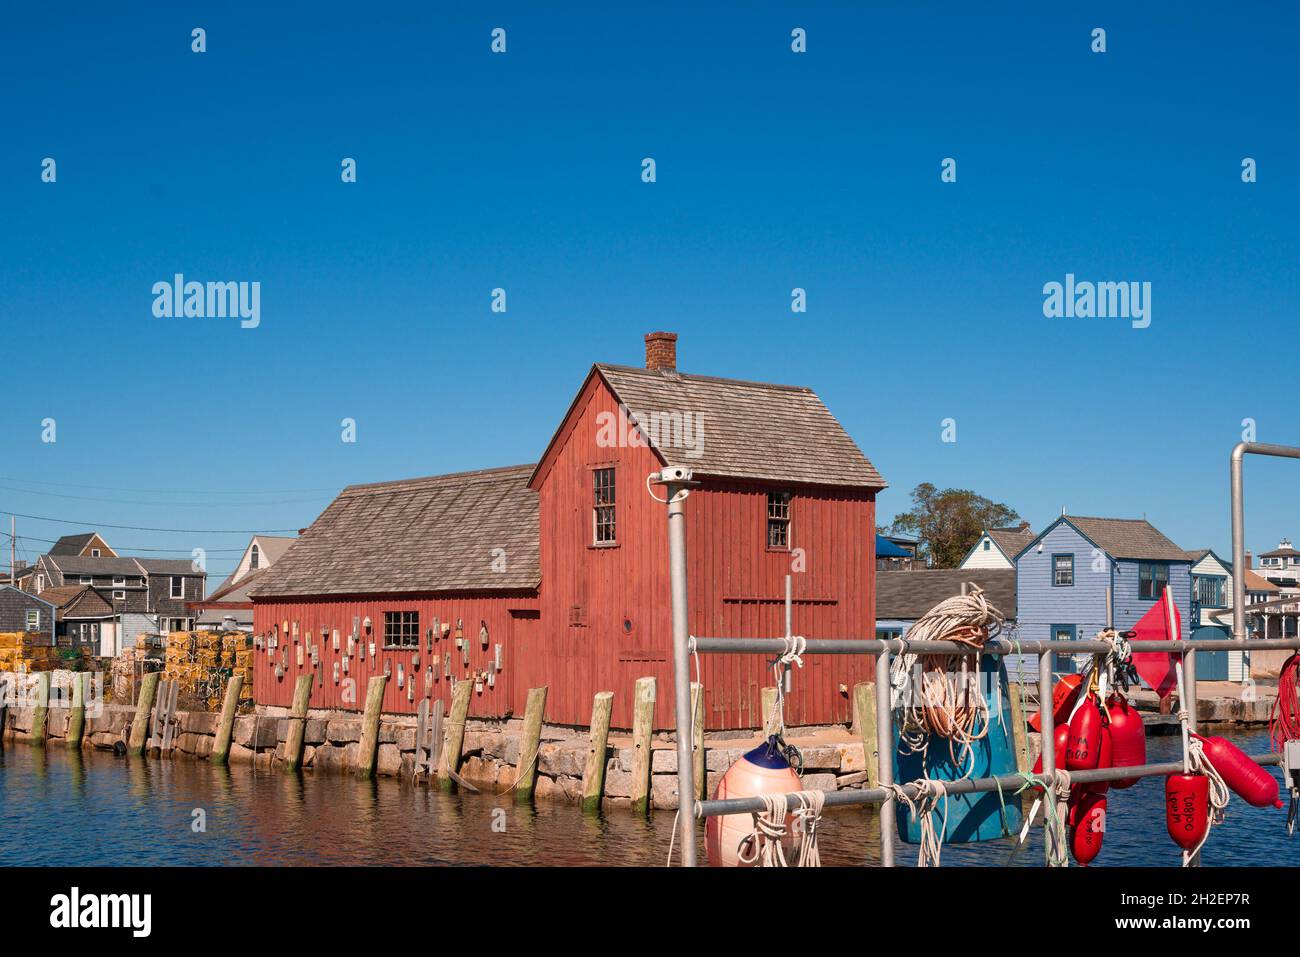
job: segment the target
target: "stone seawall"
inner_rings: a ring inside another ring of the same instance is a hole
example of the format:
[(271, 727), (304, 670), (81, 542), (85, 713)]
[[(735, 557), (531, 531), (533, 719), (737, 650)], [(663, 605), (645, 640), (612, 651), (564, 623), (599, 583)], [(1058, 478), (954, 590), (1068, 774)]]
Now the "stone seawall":
[[(523, 720), (467, 722), (460, 775), (489, 794), (506, 792), (516, 780)], [(806, 788), (836, 789), (861, 787), (867, 776), (862, 742), (843, 727), (791, 729), (788, 740), (800, 747), (805, 762), (804, 781)], [(586, 729), (547, 725), (543, 730), (534, 795), (540, 800), (579, 803), (589, 740)], [(351, 772), (359, 765), (362, 722), (358, 713), (313, 710), (305, 721), (303, 767), (306, 772)], [(258, 708), (258, 713), (235, 718), (229, 760), (232, 765), (252, 764), (265, 769), (285, 764), (288, 723), (286, 708)], [(415, 717), (385, 714), (380, 723), (376, 773), (385, 776), (410, 776), (415, 762)], [(220, 715), (212, 712), (177, 712), (172, 747), (165, 756), (205, 759), (212, 753)], [(630, 736), (610, 733), (604, 796), (605, 808), (631, 807), (633, 752)], [(677, 756), (673, 736), (661, 732), (652, 741), (651, 804), (656, 809), (677, 808)], [(87, 714), (83, 749), (112, 750), (118, 742), (125, 743), (135, 712), (133, 706), (106, 704), (98, 716)], [(712, 793), (723, 772), (746, 751), (758, 744), (758, 737), (733, 732), (706, 736), (705, 753), (708, 792)], [(6, 738), (30, 742), (34, 708), (10, 707)], [(64, 746), (69, 722), (69, 708), (49, 708), (46, 746)]]

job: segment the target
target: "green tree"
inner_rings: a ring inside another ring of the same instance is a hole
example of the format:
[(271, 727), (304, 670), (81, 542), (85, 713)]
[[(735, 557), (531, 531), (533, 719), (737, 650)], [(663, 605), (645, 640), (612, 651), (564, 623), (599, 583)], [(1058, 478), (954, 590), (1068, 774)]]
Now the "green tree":
[(984, 529), (1006, 527), (1019, 521), (1019, 514), (1006, 504), (996, 503), (970, 490), (958, 489), (938, 490), (932, 483), (921, 483), (911, 492), (912, 508), (895, 516), (891, 527), (893, 534), (907, 534), (919, 539), (922, 554), (928, 557), (933, 566), (939, 568), (956, 568), (978, 539)]

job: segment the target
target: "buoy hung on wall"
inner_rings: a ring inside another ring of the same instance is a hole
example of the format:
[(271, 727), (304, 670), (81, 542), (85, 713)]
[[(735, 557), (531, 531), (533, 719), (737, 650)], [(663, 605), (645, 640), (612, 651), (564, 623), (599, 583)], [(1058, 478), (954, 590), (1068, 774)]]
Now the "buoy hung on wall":
[(332, 633), (332, 650), (336, 651), (336, 652), (340, 650), (340, 632), (336, 629)]
[(340, 682), (340, 663), (336, 661), (333, 665), (333, 680), (336, 685)]

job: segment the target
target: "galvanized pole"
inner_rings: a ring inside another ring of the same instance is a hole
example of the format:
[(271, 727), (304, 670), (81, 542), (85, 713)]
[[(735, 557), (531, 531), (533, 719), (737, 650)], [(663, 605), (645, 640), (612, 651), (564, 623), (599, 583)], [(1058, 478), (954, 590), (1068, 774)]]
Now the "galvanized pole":
[[(875, 689), (879, 786), (887, 788), (894, 784), (893, 756), (895, 751), (892, 726), (890, 659), (888, 651), (882, 651), (876, 657), (876, 685)], [(895, 796), (891, 793), (882, 803), (879, 810), (881, 845), (880, 859), (882, 867), (895, 867), (894, 836), (897, 809)]]
[(1244, 581), (1245, 561), (1244, 529), (1243, 459), (1246, 453), (1300, 459), (1300, 448), (1250, 442), (1240, 442), (1233, 448), (1230, 460), (1230, 476), (1233, 578), (1233, 639), (1245, 640), (1245, 585)]
[(694, 775), (690, 664), (684, 501), (689, 493), (686, 485), (666, 482), (674, 663), (674, 693), (678, 772), (678, 819), (682, 866), (693, 867), (697, 865)]
[[(1046, 782), (1054, 781), (1056, 768), (1054, 715), (1052, 707), (1053, 694), (1052, 679), (1052, 651), (1042, 651), (1039, 657), (1039, 685), (1038, 689), (1041, 741), (1042, 775)], [(1045, 859), (1050, 866), (1054, 861), (1055, 832), (1050, 825), (1051, 816), (1048, 812), (1047, 803), (1056, 801), (1054, 785), (1045, 783), (1043, 794)]]

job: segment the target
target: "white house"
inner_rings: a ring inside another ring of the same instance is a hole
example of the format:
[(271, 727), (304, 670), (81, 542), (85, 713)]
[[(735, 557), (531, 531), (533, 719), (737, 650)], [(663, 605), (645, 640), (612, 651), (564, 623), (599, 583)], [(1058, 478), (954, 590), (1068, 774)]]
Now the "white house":
[(1027, 522), (1023, 522), (1018, 526), (1010, 528), (986, 529), (959, 566), (962, 569), (1015, 569), (1015, 555), (1036, 538)]

